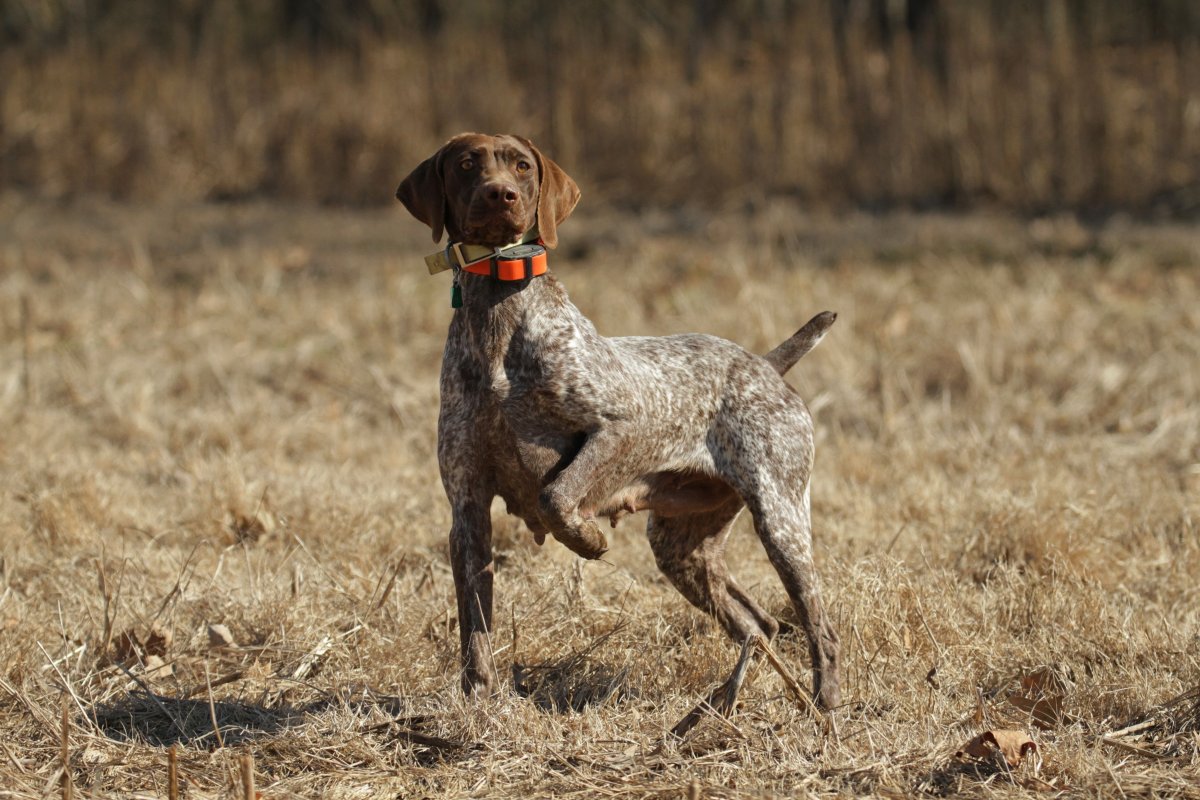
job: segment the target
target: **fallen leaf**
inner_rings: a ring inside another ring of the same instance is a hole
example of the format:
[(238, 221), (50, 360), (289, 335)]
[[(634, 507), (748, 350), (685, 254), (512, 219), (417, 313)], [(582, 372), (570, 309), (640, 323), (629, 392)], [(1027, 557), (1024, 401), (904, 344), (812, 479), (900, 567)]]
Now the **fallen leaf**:
[(1066, 695), (1069, 689), (1067, 680), (1061, 673), (1061, 669), (1051, 666), (1042, 666), (1020, 677), (1023, 694), (1027, 696), (1046, 695)]
[(228, 517), (226, 523), (236, 542), (241, 543), (254, 543), (273, 532), (276, 526), (274, 516), (268, 512), (260, 512), (252, 516), (231, 512)]
[(907, 333), (912, 317), (911, 309), (906, 306), (901, 306), (893, 311), (883, 327), (889, 337), (895, 339), (903, 336)]
[(220, 624), (210, 624), (207, 628), (207, 634), (210, 647), (215, 648), (223, 648), (235, 646), (235, 640), (227, 626)]
[(247, 679), (267, 679), (275, 674), (275, 670), (270, 662), (260, 660), (256, 658), (249, 666), (245, 668), (244, 674)]
[(1046, 696), (1037, 699), (1016, 694), (1012, 694), (1008, 698), (1009, 703), (1029, 715), (1033, 723), (1043, 729), (1050, 729), (1063, 723), (1065, 719), (1063, 708), (1064, 697), (1060, 695)]
[(143, 644), (143, 649), (146, 654), (165, 658), (167, 654), (173, 639), (173, 635), (170, 630), (156, 625), (152, 626)]
[(126, 664), (131, 663), (141, 658), (142, 652), (142, 646), (140, 638), (134, 629), (130, 628), (120, 633), (114, 641), (116, 662)]
[(1007, 730), (987, 730), (968, 742), (955, 756), (961, 757), (965, 755), (982, 760), (992, 760), (997, 751), (1002, 754), (1008, 766), (1012, 768), (1018, 767), (1028, 752), (1037, 752), (1037, 745), (1024, 731)]
[(173, 675), (173, 667), (162, 658), (156, 655), (147, 655), (144, 660), (144, 668), (146, 676), (152, 678), (165, 678)]
[(1021, 691), (1008, 694), (1008, 703), (1028, 714), (1032, 723), (1043, 729), (1049, 729), (1060, 725), (1071, 720), (1063, 711), (1064, 703), (1072, 685), (1065, 669), (1057, 666), (1042, 666), (1020, 677)]
[(230, 508), (225, 515), (225, 526), (232, 533), (235, 542), (243, 544), (253, 544), (274, 533), (279, 526), (279, 520), (271, 509), (265, 490), (258, 502), (254, 511), (248, 514), (238, 508)]

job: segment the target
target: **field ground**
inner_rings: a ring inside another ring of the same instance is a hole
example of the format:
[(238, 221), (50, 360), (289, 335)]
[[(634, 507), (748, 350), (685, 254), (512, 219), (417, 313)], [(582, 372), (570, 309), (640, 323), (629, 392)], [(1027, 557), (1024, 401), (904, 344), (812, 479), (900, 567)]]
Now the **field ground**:
[[(448, 317), (448, 277), (424, 274), (428, 235), (399, 210), (351, 212), (251, 205), (138, 208), (83, 201), (61, 207), (0, 194), (0, 482), (0, 798), (57, 796), (62, 705), (70, 715), (70, 771), (89, 797), (167, 796), (167, 746), (176, 742), (185, 797), (230, 796), (240, 756), (251, 752), (263, 797), (736, 797), (823, 794), (1011, 796), (1060, 792), (1104, 797), (1200, 795), (1200, 234), (1185, 225), (909, 215), (816, 218), (773, 204), (753, 215), (591, 214), (566, 223), (554, 268), (604, 334), (712, 331), (762, 353), (822, 308), (841, 314), (829, 337), (790, 376), (814, 412), (819, 436), (813, 495), (819, 568), (845, 652), (845, 700), (834, 729), (815, 724), (767, 666), (756, 669), (731, 720), (706, 719), (681, 743), (666, 731), (728, 672), (738, 650), (658, 576), (636, 517), (620, 523), (605, 563), (581, 563), (554, 542), (541, 548), (496, 505), (496, 665), (503, 676), (520, 663), (526, 692), (470, 703), (459, 694), (453, 593), (445, 542), (449, 518), (435, 467), (436, 376)], [(735, 574), (772, 611), (789, 618), (784, 595), (744, 518), (729, 543)], [(1011, 772), (955, 757), (966, 741), (987, 729), (1029, 731), (1039, 754)], [(807, 684), (805, 643), (782, 637), (776, 649)], [(226, 625), (232, 645), (212, 646), (207, 626)]]

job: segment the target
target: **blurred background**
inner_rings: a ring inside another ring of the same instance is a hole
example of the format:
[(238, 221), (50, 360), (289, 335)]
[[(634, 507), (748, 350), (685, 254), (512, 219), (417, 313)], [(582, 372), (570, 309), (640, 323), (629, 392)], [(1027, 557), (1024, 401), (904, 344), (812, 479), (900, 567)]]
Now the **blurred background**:
[(3, 0), (0, 11), (0, 184), (56, 199), (91, 193), (131, 200), (281, 199), (367, 206), (389, 204), (398, 177), (449, 136), (462, 130), (526, 133), (578, 178), (592, 205), (728, 205), (781, 196), (828, 208), (995, 208), (1029, 214), (1058, 209), (1193, 216), (1200, 208), (1200, 4), (1193, 0), (657, 0), (638, 2), (400, 0)]

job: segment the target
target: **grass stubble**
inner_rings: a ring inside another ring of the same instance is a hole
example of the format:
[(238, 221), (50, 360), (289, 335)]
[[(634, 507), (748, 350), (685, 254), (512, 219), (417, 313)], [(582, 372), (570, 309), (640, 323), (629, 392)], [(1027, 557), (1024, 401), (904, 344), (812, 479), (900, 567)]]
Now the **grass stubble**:
[[(819, 570), (845, 652), (844, 705), (830, 726), (817, 725), (764, 661), (756, 667), (730, 720), (706, 718), (681, 742), (666, 732), (732, 668), (738, 648), (658, 576), (637, 519), (621, 522), (605, 562), (583, 564), (553, 543), (542, 548), (496, 504), (497, 601), (492, 646), (500, 675), (518, 675), (521, 691), (470, 701), (457, 688), (458, 639), (445, 536), (450, 522), (435, 465), (436, 379), (448, 316), (448, 281), (424, 274), (425, 234), (398, 211), (342, 212), (254, 205), (145, 208), (84, 201), (63, 208), (8, 194), (0, 200), (0, 399), (3, 502), (0, 506), (0, 798), (58, 794), (64, 707), (75, 796), (167, 796), (171, 746), (185, 797), (241, 796), (247, 755), (261, 796), (392, 796), (727, 797), (822, 794), (1015, 796), (1060, 791), (1097, 796), (1200, 796), (1200, 369), (1200, 236), (1184, 226), (940, 216), (810, 217), (782, 204), (751, 218), (657, 214), (638, 220), (600, 213), (569, 222), (555, 266), (578, 304), (607, 335), (711, 331), (763, 353), (819, 309), (838, 310), (839, 323), (790, 378), (815, 412), (818, 441), (813, 497)], [(992, 727), (1030, 731), (1041, 759), (1011, 771), (954, 757), (967, 740)], [(744, 518), (729, 542), (734, 573), (779, 617), (793, 614)], [(806, 684), (806, 645), (783, 637), (775, 649)], [(1034, 715), (1030, 691), (1052, 695), (1052, 719)]]

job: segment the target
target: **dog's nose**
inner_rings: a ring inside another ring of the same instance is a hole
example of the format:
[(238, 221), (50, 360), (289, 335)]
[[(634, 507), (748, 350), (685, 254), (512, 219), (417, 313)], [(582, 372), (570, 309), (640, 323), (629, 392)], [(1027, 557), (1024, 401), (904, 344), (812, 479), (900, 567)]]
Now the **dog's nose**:
[(516, 187), (510, 184), (504, 183), (493, 183), (485, 187), (484, 192), (487, 200), (494, 205), (512, 206), (518, 200), (518, 193)]

